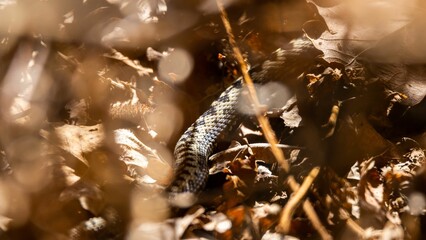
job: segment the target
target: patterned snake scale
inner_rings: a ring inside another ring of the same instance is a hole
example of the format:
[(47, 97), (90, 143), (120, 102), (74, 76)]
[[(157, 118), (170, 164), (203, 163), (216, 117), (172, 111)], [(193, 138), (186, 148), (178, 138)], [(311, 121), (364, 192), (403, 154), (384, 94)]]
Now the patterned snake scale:
[[(244, 118), (241, 113), (238, 113), (237, 106), (242, 86), (242, 79), (240, 78), (230, 86), (211, 104), (210, 108), (199, 117), (185, 132), (178, 141), (174, 152), (176, 163), (175, 177), (168, 189), (170, 201), (173, 201), (179, 195), (183, 193), (194, 195), (200, 192), (206, 184), (209, 172), (208, 163), (209, 156), (213, 154), (216, 146), (216, 143), (220, 136), (228, 132), (237, 125), (239, 125)], [(310, 40), (306, 38), (300, 38), (292, 41), (289, 48), (285, 50), (278, 49), (274, 54), (271, 60), (265, 61), (260, 69), (253, 69), (250, 74), (256, 84), (268, 81), (285, 81), (290, 77), (294, 78), (301, 74), (304, 70), (313, 63), (315, 58), (320, 52), (314, 48)]]

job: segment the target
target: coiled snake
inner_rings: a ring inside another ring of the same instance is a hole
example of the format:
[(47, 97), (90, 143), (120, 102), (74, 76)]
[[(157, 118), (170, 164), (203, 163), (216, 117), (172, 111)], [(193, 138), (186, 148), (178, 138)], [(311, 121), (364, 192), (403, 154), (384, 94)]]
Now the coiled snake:
[[(234, 127), (240, 124), (244, 117), (237, 110), (237, 105), (242, 86), (241, 77), (230, 86), (211, 104), (210, 108), (199, 117), (185, 132), (178, 141), (174, 152), (176, 163), (175, 178), (167, 189), (172, 200), (180, 194), (188, 193), (193, 195), (199, 193), (206, 184), (209, 172), (208, 163), (208, 157), (213, 154), (217, 141), (221, 134), (229, 131)], [(268, 81), (285, 81), (290, 78), (294, 78), (301, 74), (308, 66), (312, 64), (319, 51), (315, 49), (310, 40), (306, 38), (300, 38), (292, 41), (289, 48), (285, 50), (278, 49), (270, 60), (264, 62), (260, 69), (253, 69), (250, 74), (254, 81), (260, 83)]]

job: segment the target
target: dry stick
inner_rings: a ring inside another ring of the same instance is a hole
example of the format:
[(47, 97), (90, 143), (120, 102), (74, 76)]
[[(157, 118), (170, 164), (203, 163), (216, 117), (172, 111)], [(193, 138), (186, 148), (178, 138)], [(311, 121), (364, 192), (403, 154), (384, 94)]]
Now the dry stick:
[[(248, 73), (248, 68), (236, 43), (229, 21), (221, 0), (216, 0), (218, 8), (221, 13), (221, 17), (228, 36), (229, 41), (239, 65), (244, 81), (249, 93), (250, 99), (256, 111), (256, 116), (267, 141), (271, 144), (271, 149), (280, 166), (287, 172), (289, 172), (289, 166), (282, 151), (277, 146), (277, 141), (275, 135), (272, 130), (268, 120), (264, 115), (260, 114), (258, 110), (261, 109), (259, 101), (251, 78)], [(320, 235), (322, 239), (332, 239), (332, 238), (320, 221), (311, 203), (306, 199), (303, 204), (303, 208), (307, 216)], [(296, 181), (293, 176), (290, 175), (287, 180), (293, 192), (297, 192), (299, 188), (299, 184)]]
[(268, 119), (264, 115), (260, 114), (258, 110), (261, 109), (261, 105), (257, 96), (255, 88), (252, 80), (248, 72), (247, 66), (237, 45), (226, 13), (223, 7), (221, 0), (217, 0), (216, 2), (221, 13), (221, 17), (225, 28), (228, 35), (230, 44), (233, 49), (233, 51), (238, 62), (242, 73), (244, 82), (248, 90), (251, 102), (255, 109), (256, 116), (262, 129), (266, 139), (271, 145), (271, 149), (277, 160), (283, 169), (287, 172), (289, 172), (289, 166), (286, 160), (282, 151), (277, 148), (276, 144), (278, 144), (274, 134), (271, 128)]
[[(229, 148), (223, 151), (216, 153), (209, 157), (209, 161), (221, 163), (227, 161), (231, 161), (237, 157), (246, 154), (250, 149), (256, 153), (256, 157), (262, 159), (268, 163), (273, 163), (272, 161), (268, 161), (268, 159), (274, 158), (274, 157), (271, 151), (271, 145), (268, 143), (251, 143), (250, 146), (246, 145), (242, 145)], [(283, 144), (277, 144), (277, 147), (283, 151), (288, 151), (301, 149), (300, 147), (287, 145)]]
[(316, 178), (318, 174), (320, 169), (319, 167), (314, 167), (310, 172), (307, 177), (305, 177), (304, 181), (297, 192), (294, 193), (286, 204), (283, 210), (279, 221), (278, 228), (281, 231), (286, 233), (289, 232), (290, 228), (291, 218), (294, 213), (296, 209), (300, 204), (303, 199), (311, 186), (313, 182)]

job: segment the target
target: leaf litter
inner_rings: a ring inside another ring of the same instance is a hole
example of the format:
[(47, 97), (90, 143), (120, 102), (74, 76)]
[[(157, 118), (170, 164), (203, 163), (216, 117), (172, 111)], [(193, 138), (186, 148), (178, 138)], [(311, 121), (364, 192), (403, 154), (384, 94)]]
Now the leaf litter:
[[(424, 20), (419, 11), (424, 4), (416, 1), (311, 1), (296, 3), (285, 1), (252, 4), (232, 3), (227, 7), (239, 46), (255, 70), (271, 53), (294, 37), (305, 33), (323, 54), (300, 74), (289, 80), (280, 101), (274, 101), (274, 85), (261, 97), (271, 108), (266, 113), (286, 159), (291, 166), (289, 173), (280, 168), (254, 117), (249, 117), (229, 136), (224, 136), (215, 155), (210, 157), (210, 178), (196, 205), (186, 209), (170, 209), (163, 191), (171, 179), (173, 162), (172, 149), (182, 131), (208, 104), (210, 96), (224, 86), (222, 79), (234, 79), (238, 74), (236, 62), (216, 10), (179, 3), (140, 0), (134, 3), (119, 1), (70, 2), (61, 6), (45, 1), (20, 5), (8, 0), (1, 4), (0, 29), (5, 35), (0, 44), (2, 82), (1, 155), (1, 184), (0, 235), (10, 238), (117, 239), (168, 239), (191, 238), (242, 239), (322, 239), (321, 228), (335, 239), (422, 239), (425, 208), (425, 105), (423, 28)], [(164, 76), (159, 73), (159, 62), (173, 52), (175, 45), (188, 51), (195, 68), (183, 82), (167, 81), (163, 76), (181, 77), (178, 69), (168, 69)], [(37, 16), (31, 7), (58, 11), (49, 19), (58, 25), (44, 24), (45, 16), (36, 24), (30, 24)], [(268, 15), (276, 17), (285, 12), (284, 25), (268, 22)], [(319, 221), (312, 222), (304, 206), (310, 203)], [(183, 27), (174, 27), (180, 13), (190, 20)], [(303, 190), (294, 191), (289, 180), (292, 176)], [(2, 17), (12, 15), (16, 18), (14, 25)], [(293, 21), (297, 12), (301, 17)]]

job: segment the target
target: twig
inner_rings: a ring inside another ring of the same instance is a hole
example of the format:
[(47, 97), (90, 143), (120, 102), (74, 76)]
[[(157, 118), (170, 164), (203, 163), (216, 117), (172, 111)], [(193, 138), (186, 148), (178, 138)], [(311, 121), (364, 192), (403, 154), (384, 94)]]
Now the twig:
[(326, 228), (322, 225), (320, 220), (315, 211), (315, 210), (312, 205), (308, 200), (305, 200), (303, 204), (303, 209), (311, 222), (313, 226), (318, 232), (322, 239), (326, 240), (330, 240), (334, 238), (328, 233), (328, 232)]
[[(261, 105), (257, 96), (253, 82), (248, 72), (248, 68), (236, 43), (235, 38), (232, 32), (232, 29), (222, 3), (222, 0), (216, 0), (217, 5), (220, 12), (222, 20), (235, 56), (238, 62), (242, 74), (243, 80), (248, 90), (251, 102), (254, 106), (257, 119), (268, 143), (270, 143), (272, 152), (280, 166), (287, 172), (289, 172), (289, 165), (285, 158), (283, 153), (277, 146), (277, 140), (268, 120), (264, 115), (260, 113)], [(322, 239), (332, 239), (332, 238), (321, 223), (311, 203), (307, 200), (304, 201), (303, 208), (307, 216), (320, 235)], [(293, 192), (297, 192), (299, 185), (292, 176), (288, 176), (288, 181), (289, 185)]]
[(327, 133), (323, 139), (331, 137), (334, 133), (337, 121), (338, 116), (340, 111), (341, 103), (341, 101), (338, 101), (338, 103), (334, 105), (333, 105), (329, 119), (327, 123), (322, 126), (323, 128), (327, 128), (329, 129)]
[(314, 167), (310, 172), (305, 178), (304, 181), (297, 192), (294, 193), (286, 204), (282, 212), (279, 223), (277, 227), (278, 228), (280, 232), (287, 233), (289, 232), (290, 228), (291, 219), (297, 207), (299, 206), (313, 182), (316, 178), (318, 174), (320, 169), (319, 167)]
[(253, 82), (248, 72), (248, 68), (241, 53), (241, 52), (237, 46), (227, 15), (225, 11), (221, 0), (216, 0), (217, 4), (220, 12), (221, 12), (221, 17), (229, 39), (230, 45), (231, 45), (236, 58), (239, 64), (243, 79), (249, 93), (249, 96), (252, 104), (255, 109), (256, 116), (262, 129), (266, 139), (271, 145), (272, 152), (283, 169), (287, 172), (289, 171), (289, 166), (284, 156), (283, 152), (279, 150), (276, 146), (278, 143), (268, 120), (264, 115), (259, 113), (262, 108), (258, 98), (256, 92)]
[[(242, 145), (230, 148), (212, 155), (209, 157), (209, 161), (220, 162), (230, 161), (234, 159), (238, 156), (242, 156), (248, 153), (249, 148), (254, 152), (257, 159), (261, 159), (268, 163), (273, 163), (266, 160), (274, 157), (271, 151), (271, 145), (268, 143), (253, 143), (249, 145)], [(289, 152), (293, 150), (302, 149), (299, 147), (281, 144), (277, 144), (277, 147), (283, 151), (287, 151)]]

